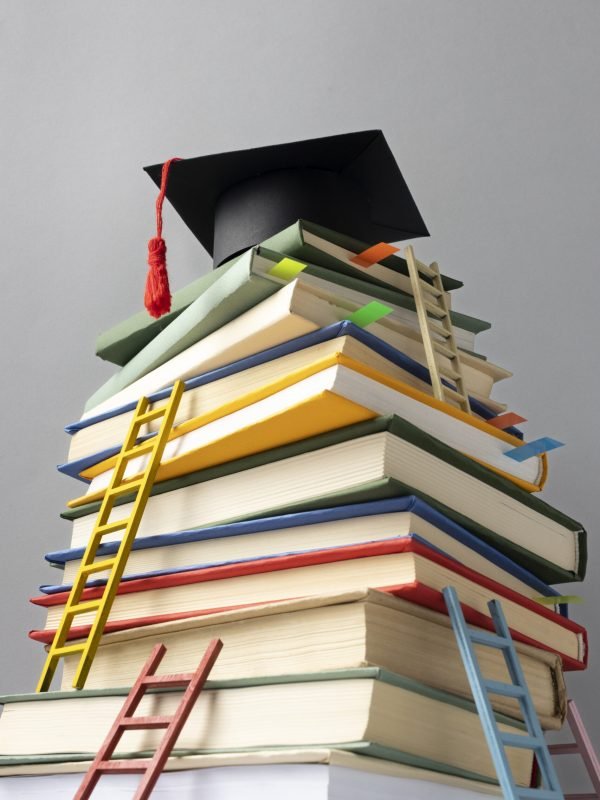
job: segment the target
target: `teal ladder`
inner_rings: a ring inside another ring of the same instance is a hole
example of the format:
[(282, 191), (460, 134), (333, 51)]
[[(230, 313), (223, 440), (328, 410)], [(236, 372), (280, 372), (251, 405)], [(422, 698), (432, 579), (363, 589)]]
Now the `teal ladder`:
[[(468, 628), (455, 587), (445, 587), (443, 595), (493, 762), (505, 800), (565, 800), (550, 755), (501, 606), (499, 600), (491, 600), (488, 605), (496, 634)], [(514, 747), (533, 751), (542, 780), (542, 786), (538, 788), (525, 788), (515, 784), (505, 750), (506, 747)], [(490, 693), (518, 699), (521, 707), (527, 730), (527, 735), (502, 732), (498, 728), (490, 700)], [(476, 644), (502, 650), (512, 683), (508, 683), (486, 679), (483, 675), (474, 648)]]

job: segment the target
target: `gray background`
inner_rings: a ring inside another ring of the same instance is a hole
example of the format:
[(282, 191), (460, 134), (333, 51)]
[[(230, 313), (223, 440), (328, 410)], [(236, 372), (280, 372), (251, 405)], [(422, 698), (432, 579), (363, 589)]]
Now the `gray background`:
[[(78, 485), (53, 469), (68, 452), (63, 425), (79, 417), (85, 400), (113, 369), (93, 356), (95, 335), (141, 308), (147, 239), (152, 235), (155, 189), (140, 167), (176, 155), (184, 157), (374, 127), (383, 128), (432, 234), (430, 240), (418, 242), (417, 251), (466, 283), (453, 299), (455, 308), (492, 321), (493, 329), (477, 338), (480, 351), (515, 373), (494, 394), (529, 419), (528, 438), (551, 434), (568, 445), (551, 456), (550, 481), (543, 498), (583, 522), (589, 531), (590, 559), (587, 582), (565, 588), (585, 598), (573, 615), (591, 630), (590, 670), (568, 676), (570, 694), (577, 700), (594, 739), (600, 743), (600, 667), (598, 504), (598, 278), (600, 6), (596, 0), (428, 0), (196, 2), (114, 2), (5, 0), (0, 4), (1, 222), (0, 349), (2, 380), (2, 546), (0, 692), (33, 690), (43, 660), (40, 646), (27, 640), (27, 630), (42, 624), (44, 615), (27, 603), (39, 584), (56, 576), (42, 561), (45, 551), (68, 545), (70, 529), (57, 515)], [(165, 221), (172, 286), (177, 289), (210, 268), (210, 260), (170, 208)]]

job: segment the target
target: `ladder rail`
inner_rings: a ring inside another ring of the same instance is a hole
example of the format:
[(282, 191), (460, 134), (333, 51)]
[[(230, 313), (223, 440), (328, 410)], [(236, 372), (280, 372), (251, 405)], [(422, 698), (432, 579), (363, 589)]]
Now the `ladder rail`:
[[(81, 652), (73, 684), (74, 688), (80, 689), (84, 686), (115, 598), (138, 529), (159, 468), (162, 455), (172, 430), (179, 403), (185, 387), (183, 381), (177, 381), (173, 387), (168, 403), (153, 411), (147, 411), (151, 401), (144, 397), (139, 400), (121, 449), (77, 574), (73, 584), (54, 638), (50, 646), (37, 688), (37, 692), (48, 691), (60, 659), (70, 654)], [(111, 567), (99, 601), (86, 603), (82, 599), (89, 574), (93, 572), (104, 535), (122, 530), (121, 541)], [(162, 421), (154, 440), (153, 449), (141, 479), (131, 482), (124, 480), (125, 469), (135, 447), (141, 425), (145, 424), (150, 415), (154, 420), (162, 415)], [(79, 614), (93, 612), (95, 607), (95, 613), (84, 644), (68, 645), (67, 640), (75, 619)], [(115, 506), (116, 498), (126, 492), (136, 493), (132, 508), (127, 516), (111, 522), (110, 518)]]
[(600, 800), (600, 760), (595, 751), (578, 709), (574, 701), (569, 699), (567, 703), (567, 721), (574, 739), (571, 743), (549, 745), (548, 749), (551, 755), (573, 754), (581, 756), (594, 790), (593, 793), (565, 795), (565, 800), (576, 800), (582, 798), (586, 800)]

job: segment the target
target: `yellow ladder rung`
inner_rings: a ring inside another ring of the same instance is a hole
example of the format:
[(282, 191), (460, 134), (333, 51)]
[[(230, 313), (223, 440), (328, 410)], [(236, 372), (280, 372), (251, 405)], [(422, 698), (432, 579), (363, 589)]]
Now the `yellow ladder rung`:
[(429, 331), (446, 339), (451, 338), (452, 334), (450, 330), (434, 322), (429, 321)]
[(50, 656), (57, 659), (63, 656), (68, 655), (79, 652), (82, 652), (85, 648), (85, 642), (80, 642), (76, 644), (70, 644), (55, 648), (51, 648), (50, 652)]
[(114, 498), (137, 492), (138, 490), (142, 488), (145, 483), (144, 478), (138, 478), (138, 479), (126, 482), (126, 483), (107, 489), (105, 493), (105, 497)]
[(101, 598), (90, 601), (85, 601), (71, 605), (67, 604), (65, 608), (65, 613), (72, 616), (83, 614), (98, 610), (102, 604), (102, 598)]
[(461, 380), (462, 377), (460, 372), (457, 371), (450, 368), (438, 367), (438, 370), (441, 375), (455, 382)]
[(443, 388), (445, 395), (455, 400), (462, 401), (464, 400), (463, 395), (459, 392), (452, 388), (444, 385)]
[(144, 424), (158, 419), (164, 416), (167, 410), (168, 406), (162, 406), (160, 408), (144, 412), (143, 414), (138, 415), (135, 419), (135, 426), (140, 427)]
[(131, 459), (144, 455), (152, 453), (155, 448), (156, 442), (155, 436), (151, 439), (133, 447), (127, 450), (121, 451), (120, 458)]
[(444, 294), (445, 294), (444, 290), (440, 290), (435, 286), (426, 282), (423, 282), (421, 288), (437, 298), (440, 298)]
[(431, 279), (435, 278), (437, 274), (436, 270), (432, 269), (430, 266), (423, 262), (418, 259), (414, 258), (414, 262), (418, 272), (422, 274)]
[(96, 526), (93, 531), (91, 539), (99, 539), (110, 534), (124, 529), (129, 525), (130, 517), (126, 517), (115, 521)]
[(110, 570), (116, 564), (116, 558), (112, 558), (110, 559), (105, 559), (101, 561), (91, 563), (80, 566), (80, 573), (87, 576), (96, 573)]

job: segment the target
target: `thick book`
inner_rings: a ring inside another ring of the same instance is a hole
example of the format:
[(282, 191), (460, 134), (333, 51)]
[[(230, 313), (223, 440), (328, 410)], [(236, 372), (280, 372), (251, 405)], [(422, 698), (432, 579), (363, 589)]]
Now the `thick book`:
[[(449, 619), (445, 614), (389, 594), (372, 589), (279, 602), (181, 619), (135, 626), (103, 635), (86, 682), (86, 687), (92, 689), (131, 685), (154, 644), (161, 642), (168, 648), (160, 668), (164, 673), (194, 671), (199, 655), (215, 637), (227, 642), (211, 673), (212, 679), (229, 679), (370, 666), (377, 666), (462, 697), (471, 698), (471, 691)], [(560, 656), (520, 642), (514, 642), (541, 725), (546, 729), (559, 729), (564, 721), (566, 710), (566, 691)], [(480, 652), (482, 668), (487, 677), (500, 681), (509, 680), (502, 651), (488, 648)], [(519, 701), (495, 694), (490, 698), (496, 711), (522, 719)], [(65, 655), (61, 687), (66, 690), (71, 688), (78, 664), (77, 654)]]
[[(109, 622), (122, 622), (153, 615), (169, 617), (212, 612), (216, 609), (271, 602), (308, 595), (350, 591), (365, 588), (377, 588), (442, 611), (446, 608), (441, 593), (444, 587), (451, 585), (455, 587), (462, 602), (486, 624), (490, 625), (487, 601), (500, 597), (507, 621), (516, 639), (560, 654), (566, 669), (584, 669), (587, 662), (587, 641), (585, 629), (542, 605), (467, 567), (415, 537), (399, 537), (395, 539), (311, 551), (284, 556), (224, 564), (133, 579), (120, 584), (111, 607)], [(66, 591), (34, 597), (31, 602), (47, 610), (45, 630), (56, 631), (70, 593)], [(82, 603), (102, 597), (104, 587), (85, 589), (79, 598)], [(78, 615), (79, 626), (88, 626), (93, 622), (95, 611)]]
[[(361, 751), (286, 748), (277, 750), (231, 754), (170, 757), (155, 789), (156, 797), (189, 798), (206, 798), (210, 800), (270, 800), (352, 800), (460, 800), (491, 800), (502, 797), (499, 786), (401, 764), (375, 755), (360, 755)], [(0, 767), (0, 798), (26, 798), (30, 800), (63, 800), (74, 797), (90, 761), (43, 763)], [(139, 776), (116, 774), (103, 777), (94, 789), (94, 800), (112, 800), (116, 797), (133, 797), (139, 783)]]
[[(161, 481), (290, 443), (379, 416), (394, 413), (444, 443), (505, 477), (527, 491), (539, 491), (545, 483), (547, 472), (547, 459), (537, 454), (521, 462), (508, 456), (511, 451), (524, 445), (523, 441), (477, 418), (364, 363), (337, 353), (289, 373), (284, 373), (274, 380), (178, 425), (166, 445), (155, 481)], [(70, 506), (101, 499), (111, 480), (118, 456), (106, 458), (102, 450), (80, 475), (91, 482), (85, 495), (70, 502)], [(123, 476), (127, 481), (141, 479), (151, 456), (144, 455), (128, 461)]]
[[(496, 775), (481, 728), (479, 717), (473, 702), (426, 686), (421, 683), (374, 667), (233, 681), (209, 681), (197, 700), (177, 741), (177, 750), (203, 753), (277, 747), (342, 747), (360, 752), (367, 744), (396, 753), (396, 759), (410, 765), (477, 779), (494, 780)], [(96, 753), (123, 702), (128, 689), (111, 689), (1, 696), (4, 709), (0, 722), (0, 753), (3, 758), (34, 754), (59, 756), (65, 761), (70, 753), (89, 758)], [(147, 692), (137, 709), (141, 716), (171, 716), (180, 699), (181, 691)], [(142, 755), (149, 749), (155, 749), (164, 732), (133, 729), (122, 742), (128, 754)], [(507, 754), (517, 783), (528, 786), (532, 767), (532, 751), (510, 749)], [(525, 734), (523, 724), (504, 715), (497, 715), (500, 731)], [(126, 757), (126, 753), (118, 750), (115, 757)], [(448, 735), (453, 731), (460, 731), (460, 736)]]
[[(303, 258), (315, 265), (375, 284), (389, 285), (406, 293), (410, 286), (406, 261), (400, 257), (391, 256), (367, 269), (357, 266), (349, 258), (367, 249), (367, 244), (308, 222), (299, 221), (264, 243), (269, 250)], [(172, 299), (170, 312), (158, 319), (153, 319), (143, 310), (101, 334), (96, 341), (96, 354), (101, 358), (123, 366), (129, 361), (169, 324), (203, 294), (209, 291), (219, 298), (212, 286), (222, 280), (224, 275), (236, 268), (237, 257), (174, 293)], [(239, 298), (237, 302), (238, 314), (250, 308), (257, 295), (248, 290), (246, 299)], [(462, 282), (442, 275), (443, 287), (448, 291), (462, 286)], [(278, 242), (283, 245), (284, 249), (277, 247)]]
[[(584, 579), (586, 560), (586, 534), (581, 524), (524, 490), (397, 417), (382, 417), (222, 465), (155, 484), (136, 536), (141, 537), (241, 519), (278, 514), (410, 494), (414, 494), (503, 553), (549, 584)], [(99, 502), (64, 511), (62, 517), (74, 521), (70, 547), (84, 546), (91, 534), (99, 507)], [(125, 516), (131, 512), (131, 497), (126, 495), (115, 500)]]
[[(271, 251), (261, 250), (260, 255), (254, 247), (235, 261), (231, 269), (196, 300), (90, 397), (86, 405), (86, 411), (93, 409), (145, 375), (232, 321), (284, 287), (288, 282), (269, 273), (283, 257)], [(310, 264), (301, 274), (301, 281), (328, 302), (351, 308), (350, 313), (368, 303), (374, 298), (391, 307), (390, 321), (406, 325), (419, 332), (419, 325), (413, 299), (391, 289), (384, 289)], [(490, 326), (474, 318), (451, 311), (457, 345), (470, 350), (474, 349), (474, 333), (470, 330)], [(253, 298), (252, 302), (247, 302), (249, 292)]]
[[(407, 496), (271, 517), (260, 519), (136, 538), (128, 558), (123, 580), (140, 577), (144, 573), (160, 574), (168, 570), (188, 570), (193, 565), (239, 561), (285, 555), (319, 548), (353, 545), (401, 536), (418, 536), (461, 563), (530, 598), (558, 596), (559, 592), (545, 583), (473, 534), (415, 496)], [(72, 583), (78, 571), (85, 547), (50, 552), (45, 556), (49, 563), (62, 569), (62, 585)], [(121, 541), (102, 544), (99, 553), (103, 558), (116, 554)], [(86, 585), (93, 586), (106, 577), (102, 572), (90, 577)], [(60, 587), (41, 586), (43, 592), (60, 591)]]
[[(339, 353), (369, 365), (432, 396), (431, 380), (428, 369), (415, 359), (393, 347), (369, 331), (344, 320), (226, 365), (188, 378), (185, 382), (185, 390), (174, 421), (178, 424), (255, 388), (285, 373), (303, 368), (317, 360)], [(118, 449), (116, 443), (123, 439), (129, 427), (137, 400), (69, 424), (65, 429), (71, 436), (68, 461), (76, 461), (92, 455), (102, 449)], [(471, 393), (469, 400), (472, 413), (478, 417), (487, 420), (504, 410), (504, 406), (486, 397), (483, 401)], [(153, 405), (166, 399), (170, 391), (169, 387), (149, 394), (149, 399)], [(490, 379), (481, 372), (471, 369), (469, 380), (471, 386)], [(59, 470), (74, 476), (78, 473), (67, 464), (59, 466)], [(521, 439), (523, 435), (519, 428), (509, 427), (506, 432)], [(157, 422), (150, 422), (145, 430), (149, 432), (157, 430)], [(491, 384), (479, 387), (489, 391)]]

